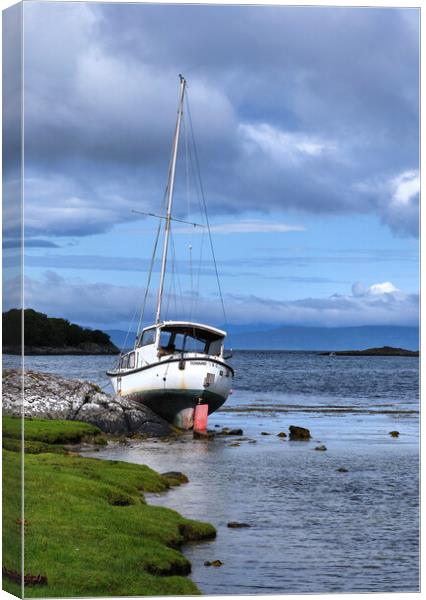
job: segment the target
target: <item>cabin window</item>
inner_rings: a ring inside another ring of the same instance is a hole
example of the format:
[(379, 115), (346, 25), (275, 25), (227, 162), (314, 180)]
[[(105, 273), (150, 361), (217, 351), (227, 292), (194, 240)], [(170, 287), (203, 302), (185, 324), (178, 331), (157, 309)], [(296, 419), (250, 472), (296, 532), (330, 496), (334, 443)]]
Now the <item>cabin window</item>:
[(129, 369), (131, 369), (135, 367), (135, 353), (133, 352), (128, 355), (128, 365), (127, 365)]
[(207, 344), (205, 339), (200, 339), (192, 335), (187, 335), (185, 342), (185, 349), (187, 352), (202, 353), (207, 353)]
[(128, 360), (128, 355), (126, 355), (122, 357), (120, 363), (120, 369), (125, 369), (127, 368)]
[(151, 329), (144, 331), (142, 337), (140, 346), (144, 346), (149, 345), (154, 343), (155, 342), (155, 338), (156, 330), (154, 329)]
[(210, 343), (208, 351), (209, 354), (218, 356), (221, 354), (222, 346), (222, 337), (218, 339), (214, 340)]
[(173, 354), (175, 352), (176, 348), (175, 334), (169, 331), (161, 331), (160, 336), (160, 348), (159, 350), (161, 355)]
[(218, 337), (209, 332), (193, 328), (181, 327), (177, 326), (169, 329), (162, 329), (160, 334), (159, 355), (166, 355), (176, 353), (189, 353), (210, 354), (218, 356), (222, 353), (223, 337)]
[[(175, 335), (175, 342), (176, 350), (180, 352), (181, 352), (184, 350), (185, 336), (183, 333), (178, 333), (176, 334)], [(186, 347), (185, 345), (185, 349), (187, 349)]]

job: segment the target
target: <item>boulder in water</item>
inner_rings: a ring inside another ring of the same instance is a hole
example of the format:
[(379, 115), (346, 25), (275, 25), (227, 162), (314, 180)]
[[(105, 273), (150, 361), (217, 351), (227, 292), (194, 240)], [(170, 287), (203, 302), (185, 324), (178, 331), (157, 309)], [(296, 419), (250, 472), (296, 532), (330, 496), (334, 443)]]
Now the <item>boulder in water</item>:
[(223, 562), (217, 559), (216, 560), (210, 561), (205, 561), (204, 564), (206, 566), (210, 566), (219, 567), (223, 565)]
[(308, 440), (312, 437), (311, 436), (309, 429), (297, 426), (291, 426), (289, 428), (290, 433), (289, 438), (291, 440)]

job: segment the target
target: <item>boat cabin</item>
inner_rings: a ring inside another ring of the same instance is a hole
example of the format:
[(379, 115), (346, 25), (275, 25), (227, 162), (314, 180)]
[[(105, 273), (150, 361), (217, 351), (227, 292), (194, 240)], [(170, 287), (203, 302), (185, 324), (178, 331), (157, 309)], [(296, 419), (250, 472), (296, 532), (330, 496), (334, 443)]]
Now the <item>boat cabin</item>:
[(165, 357), (180, 356), (187, 354), (205, 355), (223, 359), (225, 332), (216, 328), (196, 323), (173, 321), (151, 326), (143, 330), (136, 341), (135, 349), (121, 356), (119, 370), (134, 369), (149, 364), (160, 361)]

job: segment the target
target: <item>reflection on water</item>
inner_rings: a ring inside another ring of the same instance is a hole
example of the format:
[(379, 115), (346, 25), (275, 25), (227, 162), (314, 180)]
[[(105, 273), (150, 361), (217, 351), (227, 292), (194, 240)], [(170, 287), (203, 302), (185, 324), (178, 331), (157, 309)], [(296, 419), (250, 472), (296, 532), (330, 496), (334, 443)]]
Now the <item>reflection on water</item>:
[[(210, 443), (194, 442), (189, 434), (176, 441), (133, 442), (128, 446), (112, 446), (97, 452), (93, 456), (147, 464), (158, 471), (181, 470), (189, 476), (190, 483), (161, 495), (151, 495), (148, 501), (177, 509), (186, 516), (210, 521), (217, 527), (218, 535), (215, 541), (185, 547), (185, 553), (193, 564), (192, 576), (204, 593), (215, 594), (366, 592), (415, 591), (419, 589), (418, 499), (418, 440), (419, 436), (418, 359), (401, 357), (324, 357), (308, 353), (266, 352), (236, 352), (232, 361), (236, 372), (235, 391), (222, 409), (209, 418), (209, 426), (243, 427), (245, 436), (234, 446), (235, 439), (220, 436)], [(57, 373), (67, 377), (88, 379), (107, 386), (105, 372), (115, 359), (110, 357), (26, 357), (27, 368)], [(311, 429), (313, 439), (309, 442), (290, 442), (275, 435), (288, 429), (289, 425), (300, 425)], [(241, 521), (252, 525), (246, 529), (229, 529), (228, 521)], [(219, 569), (204, 566), (204, 560), (220, 559), (224, 564)], [(400, 438), (390, 438), (389, 430), (400, 430)], [(327, 452), (314, 451), (319, 442), (326, 445)], [(15, 358), (5, 357), (11, 366)], [(344, 466), (349, 472), (338, 472)]]

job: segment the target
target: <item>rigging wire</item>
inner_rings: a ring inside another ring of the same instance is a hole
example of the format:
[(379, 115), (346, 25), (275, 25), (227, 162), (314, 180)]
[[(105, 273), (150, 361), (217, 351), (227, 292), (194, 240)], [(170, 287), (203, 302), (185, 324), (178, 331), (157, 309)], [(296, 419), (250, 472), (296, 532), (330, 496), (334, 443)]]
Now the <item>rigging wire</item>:
[(189, 260), (190, 282), (190, 292), (189, 313), (189, 319), (187, 320), (191, 321), (192, 317), (193, 295), (194, 292), (193, 287), (193, 279), (192, 258), (192, 246), (190, 243), (189, 248)]
[(154, 249), (152, 254), (150, 266), (149, 271), (148, 279), (145, 291), (142, 307), (138, 324), (137, 333), (137, 339), (139, 337), (144, 316), (146, 307), (149, 290), (152, 276), (158, 243), (163, 222), (159, 221), (154, 245)]
[[(185, 147), (185, 163), (186, 185), (187, 215), (188, 220), (191, 214), (191, 165), (190, 142), (186, 116), (184, 113), (184, 118), (182, 119)], [(193, 296), (194, 292), (193, 283), (193, 266), (192, 259), (193, 239), (194, 233), (191, 229), (188, 248), (189, 252), (189, 269), (190, 289), (189, 312), (188, 320), (191, 321), (193, 309)]]
[[(214, 249), (205, 196), (201, 176), (200, 166), (194, 132), (189, 102), (189, 97), (187, 91), (186, 102), (186, 110), (188, 117), (188, 126), (187, 119), (182, 118), (186, 155), (186, 186), (187, 208), (188, 216), (191, 212), (191, 201), (190, 186), (191, 174), (194, 181), (195, 189), (199, 188), (197, 195), (200, 212), (205, 219), (213, 261), (216, 279), (225, 324), (227, 327), (227, 319)], [(182, 316), (186, 311), (176, 256), (174, 240), (170, 229), (170, 237), (172, 253), (171, 262), (172, 274), (167, 301), (166, 312), (167, 316), (172, 299), (174, 300), (175, 310), (177, 314), (178, 295), (182, 304)], [(198, 304), (202, 257), (204, 241), (204, 229), (202, 229), (199, 260), (196, 282), (197, 288), (195, 293), (193, 282), (192, 244), (193, 238), (193, 232), (191, 232), (189, 251), (190, 299), (189, 306), (189, 321), (191, 319), (193, 312)], [(151, 214), (160, 218), (151, 259), (148, 278), (138, 324), (136, 340), (139, 337), (147, 303), (162, 224), (162, 216)], [(131, 322), (129, 326), (121, 352), (125, 349), (130, 331), (134, 323), (138, 307), (136, 306)], [(168, 188), (168, 183), (164, 193), (162, 205), (165, 206)], [(168, 167), (170, 179), (171, 160)], [(195, 226), (199, 224), (190, 223)]]
[(181, 279), (178, 266), (178, 262), (175, 258), (176, 256), (176, 252), (175, 247), (174, 238), (170, 230), (170, 237), (174, 266), (174, 272), (176, 279), (177, 284), (176, 303), (176, 313), (177, 311), (177, 298), (179, 297), (181, 304), (182, 313), (182, 318), (184, 318), (185, 312), (185, 306), (183, 294), (182, 290)]
[[(145, 289), (145, 293), (139, 320), (138, 323), (135, 342), (139, 337), (141, 325), (145, 310), (152, 275), (154, 262), (160, 234), (162, 224), (160, 220), (158, 225), (157, 232), (154, 247), (151, 259), (147, 284)], [(139, 302), (137, 302), (135, 308), (133, 315), (128, 327), (124, 341), (121, 347), (118, 362), (120, 358), (127, 346), (127, 342), (132, 328), (135, 321), (136, 315), (139, 309)], [(166, 193), (167, 192), (165, 192), (163, 202), (165, 197)]]
[(207, 210), (205, 196), (201, 178), (197, 147), (195, 141), (192, 120), (189, 102), (189, 96), (187, 92), (187, 100), (186, 104), (190, 128), (191, 137), (194, 150), (196, 168), (201, 195), (208, 233), (216, 277), (217, 284), (221, 302), (222, 310), (226, 327), (227, 327), (227, 320), (223, 297), (221, 287), (213, 244), (211, 232)]
[(137, 303), (131, 320), (129, 324), (125, 338), (123, 343), (120, 349), (120, 352), (118, 356), (118, 364), (120, 361), (121, 355), (122, 355), (127, 346), (127, 341), (130, 334), (130, 331), (132, 327), (135, 320), (136, 314), (138, 310), (139, 306), (139, 303)]
[(197, 273), (196, 284), (194, 295), (193, 314), (195, 314), (198, 308), (198, 304), (200, 295), (199, 293), (200, 285), (200, 280), (202, 261), (202, 257), (204, 241), (205, 233), (202, 229), (200, 248), (198, 267)]
[[(200, 280), (202, 264), (202, 260), (204, 245), (204, 236), (206, 227), (205, 220), (205, 215), (203, 215), (203, 209), (201, 200), (201, 196), (196, 175), (196, 168), (195, 159), (193, 155), (194, 153), (191, 145), (189, 145), (188, 150), (189, 165), (190, 169), (189, 175), (193, 183), (192, 188), (195, 192), (194, 193), (198, 203), (198, 207), (202, 220), (204, 216), (204, 221), (201, 232), (201, 240), (199, 248), (198, 266), (196, 280), (196, 287), (194, 289), (192, 284), (193, 292), (190, 307), (191, 307), (190, 312), (191, 316), (194, 314), (198, 307), (199, 300), (200, 296), (199, 292), (200, 288)], [(192, 269), (192, 275), (194, 270)], [(186, 121), (186, 114), (185, 119)]]

